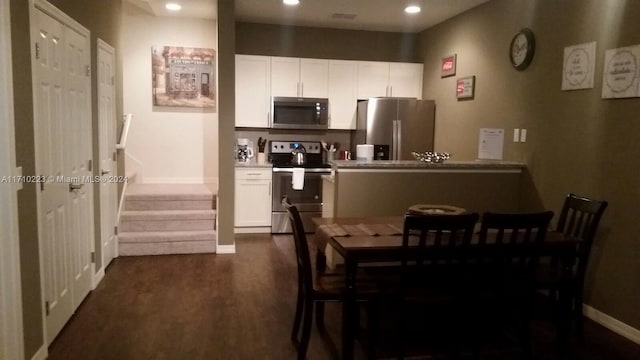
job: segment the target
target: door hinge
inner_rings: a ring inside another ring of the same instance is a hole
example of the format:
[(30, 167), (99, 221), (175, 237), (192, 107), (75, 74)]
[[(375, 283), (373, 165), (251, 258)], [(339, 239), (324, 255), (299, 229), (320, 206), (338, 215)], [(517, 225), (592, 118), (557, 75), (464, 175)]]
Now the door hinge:
[(88, 64), (86, 67), (86, 76), (90, 77), (91, 75), (91, 68)]
[(114, 235), (118, 235), (118, 226), (114, 226)]
[(92, 171), (92, 160), (88, 160), (88, 166), (87, 164), (88, 168), (88, 171)]
[(111, 85), (115, 85), (115, 78), (113, 75), (111, 78)]
[(49, 301), (45, 301), (45, 311), (47, 317), (50, 313), (50, 308)]
[(41, 175), (40, 180), (40, 190), (43, 191), (44, 191), (45, 179), (44, 175)]
[(94, 263), (95, 263), (95, 252), (91, 252), (91, 262)]
[(115, 161), (113, 162), (117, 161), (117, 153), (114, 151), (112, 154), (112, 161)]
[(37, 61), (40, 57), (40, 44), (36, 42), (35, 45), (35, 57)]

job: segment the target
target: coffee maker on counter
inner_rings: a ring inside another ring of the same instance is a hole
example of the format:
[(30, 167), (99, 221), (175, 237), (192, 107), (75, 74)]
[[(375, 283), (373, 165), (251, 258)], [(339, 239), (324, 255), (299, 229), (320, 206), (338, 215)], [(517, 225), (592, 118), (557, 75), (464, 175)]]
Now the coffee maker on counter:
[(246, 138), (238, 138), (236, 143), (236, 147), (235, 156), (237, 162), (250, 162), (254, 155), (253, 148), (253, 142)]

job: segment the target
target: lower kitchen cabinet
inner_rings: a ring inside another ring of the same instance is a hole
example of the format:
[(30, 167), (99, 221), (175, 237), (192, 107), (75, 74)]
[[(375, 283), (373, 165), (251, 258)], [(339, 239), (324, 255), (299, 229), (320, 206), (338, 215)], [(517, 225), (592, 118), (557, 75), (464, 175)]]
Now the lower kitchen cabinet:
[(270, 232), (271, 221), (272, 185), (272, 169), (267, 167), (254, 167), (244, 166), (235, 170), (235, 222), (236, 232)]

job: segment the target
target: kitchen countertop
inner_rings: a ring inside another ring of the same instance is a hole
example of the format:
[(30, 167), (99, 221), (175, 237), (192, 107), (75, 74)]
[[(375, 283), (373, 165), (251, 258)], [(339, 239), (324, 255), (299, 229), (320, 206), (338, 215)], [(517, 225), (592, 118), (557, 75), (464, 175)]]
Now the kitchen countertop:
[(507, 161), (489, 160), (461, 161), (447, 160), (442, 163), (430, 163), (414, 160), (376, 160), (368, 162), (351, 160), (334, 160), (329, 162), (336, 171), (345, 170), (349, 170), (386, 169), (390, 170), (397, 169), (406, 169), (427, 170), (432, 169), (437, 170), (456, 169), (460, 170), (489, 169), (514, 169), (521, 170), (527, 166), (523, 163)]
[(240, 168), (272, 168), (272, 164), (270, 163), (259, 164), (255, 162), (249, 161), (251, 162), (237, 162), (235, 163), (235, 167)]

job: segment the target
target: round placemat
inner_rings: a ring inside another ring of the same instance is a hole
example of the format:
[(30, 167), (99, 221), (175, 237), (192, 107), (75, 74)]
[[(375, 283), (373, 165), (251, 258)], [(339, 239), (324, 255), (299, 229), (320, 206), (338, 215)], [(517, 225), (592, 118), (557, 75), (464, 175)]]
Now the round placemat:
[(464, 213), (466, 209), (448, 205), (418, 204), (408, 207), (408, 212), (413, 214), (422, 215), (458, 215)]

